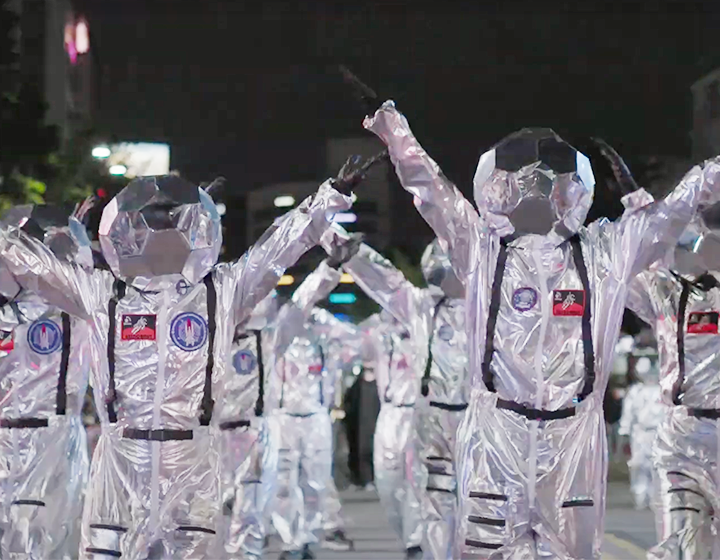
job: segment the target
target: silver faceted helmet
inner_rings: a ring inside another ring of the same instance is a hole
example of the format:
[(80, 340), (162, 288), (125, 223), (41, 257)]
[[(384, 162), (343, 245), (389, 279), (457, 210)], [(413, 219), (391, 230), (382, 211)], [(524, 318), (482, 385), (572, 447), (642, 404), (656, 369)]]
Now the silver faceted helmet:
[(99, 228), (99, 238), (104, 258), (116, 276), (124, 279), (140, 289), (158, 289), (166, 284), (184, 279), (191, 284), (198, 283), (217, 263), (222, 243), (222, 237), (220, 216), (210, 194), (176, 175), (138, 178), (130, 182), (104, 209)]
[(595, 181), (589, 159), (559, 137), (553, 130), (545, 128), (528, 128), (510, 135), (481, 156), (474, 178), (474, 196), (481, 214), (487, 218), (502, 235), (515, 234), (536, 234), (545, 235), (553, 231), (563, 238), (577, 231), (583, 224), (593, 199)]
[(65, 262), (76, 264), (88, 269), (93, 267), (91, 244), (86, 228), (81, 221), (67, 210), (55, 205), (26, 204), (12, 207), (0, 218), (0, 227), (17, 227), (29, 235), (39, 240), (52, 250), (56, 257)]

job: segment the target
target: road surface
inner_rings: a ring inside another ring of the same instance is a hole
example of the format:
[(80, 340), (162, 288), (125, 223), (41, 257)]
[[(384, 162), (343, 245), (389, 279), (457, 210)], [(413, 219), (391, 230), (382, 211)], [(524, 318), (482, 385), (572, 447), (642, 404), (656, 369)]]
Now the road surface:
[[(389, 528), (383, 511), (374, 493), (358, 492), (344, 492), (342, 495), (345, 515), (348, 525), (348, 534), (355, 542), (356, 551), (342, 553), (316, 549), (317, 560), (402, 560), (404, 556), (399, 543)], [(603, 560), (644, 560), (647, 548), (654, 544), (655, 539), (653, 517), (649, 512), (638, 512), (633, 509), (627, 483), (611, 482), (609, 486)], [(273, 540), (264, 558), (274, 560), (279, 556), (280, 546), (278, 540)]]

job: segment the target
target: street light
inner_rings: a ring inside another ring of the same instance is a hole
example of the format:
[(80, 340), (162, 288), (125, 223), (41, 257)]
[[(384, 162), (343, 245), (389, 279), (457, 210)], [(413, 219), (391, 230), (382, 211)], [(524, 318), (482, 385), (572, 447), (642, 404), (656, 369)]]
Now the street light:
[(354, 280), (352, 276), (348, 273), (343, 273), (341, 277), (339, 282), (345, 284), (353, 284)]
[(278, 282), (277, 286), (288, 286), (293, 284), (294, 282), (294, 277), (291, 275), (287, 275), (287, 274), (282, 276)]
[(280, 208), (291, 207), (295, 204), (295, 200), (293, 196), (289, 195), (283, 195), (275, 198), (274, 201), (274, 206)]
[(106, 146), (97, 146), (92, 149), (92, 157), (99, 159), (103, 159), (108, 158), (111, 154), (111, 150)]
[(334, 215), (332, 221), (339, 224), (346, 223), (355, 223), (357, 220), (357, 214), (350, 212), (341, 212)]
[(118, 176), (122, 176), (126, 174), (127, 170), (127, 166), (120, 164), (116, 165), (112, 165), (109, 169), (109, 173), (112, 175)]
[(329, 295), (329, 300), (331, 304), (351, 304), (356, 302), (356, 298), (355, 294), (351, 293), (333, 293)]
[(217, 203), (216, 206), (217, 211), (220, 216), (224, 216), (226, 212), (226, 205), (223, 203)]

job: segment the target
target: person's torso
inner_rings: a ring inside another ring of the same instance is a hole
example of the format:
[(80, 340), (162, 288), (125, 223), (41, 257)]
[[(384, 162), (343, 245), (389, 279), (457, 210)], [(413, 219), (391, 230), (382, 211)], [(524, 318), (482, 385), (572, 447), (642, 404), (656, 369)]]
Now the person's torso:
[[(581, 236), (581, 250), (587, 275), (589, 292), (585, 289), (569, 241), (557, 246), (524, 242), (522, 238), (509, 247), (502, 281), (493, 339), (494, 350), (491, 364), (492, 378), (499, 397), (540, 409), (555, 410), (573, 406), (591, 376), (585, 366), (585, 352), (591, 348), (583, 343), (583, 314), (586, 306), (591, 305), (589, 328), (594, 356), (595, 391), (603, 393), (613, 352), (609, 345), (614, 345), (620, 326), (625, 299), (623, 289), (606, 270), (611, 268), (603, 254)], [(474, 291), (468, 300), (474, 311), (474, 337), (481, 349), (478, 354), (485, 350), (488, 310), (490, 306), (497, 253), (490, 252), (486, 267), (480, 265), (475, 274)], [(475, 383), (482, 378), (479, 360), (473, 372)]]
[(288, 347), (282, 358), (276, 361), (275, 369), (270, 386), (274, 406), (286, 413), (297, 414), (309, 414), (321, 411), (327, 411), (331, 403), (328, 401), (329, 381), (325, 367), (325, 356), (321, 345), (316, 341), (301, 337), (297, 337)]
[(56, 414), (80, 415), (86, 393), (90, 366), (89, 336), (87, 323), (69, 317), (32, 294), (22, 293), (17, 300), (0, 308), (0, 417), (5, 418), (48, 418)]
[(418, 371), (418, 363), (416, 350), (414, 342), (406, 330), (392, 327), (384, 332), (384, 352), (380, 355), (379, 360), (385, 360), (384, 368), (387, 373), (387, 379), (382, 379), (383, 383), (378, 383), (379, 396), (382, 403), (391, 403), (396, 406), (413, 405), (418, 397), (422, 372)]
[[(183, 286), (158, 292), (141, 292), (128, 286), (125, 294), (117, 303), (115, 311), (114, 378), (117, 398), (115, 406), (119, 423), (138, 428), (154, 428), (191, 429), (198, 426), (208, 369), (208, 351), (212, 328), (208, 312), (209, 295), (205, 285), (201, 283), (194, 286)], [(213, 378), (222, 379), (234, 327), (231, 323), (230, 313), (219, 292), (215, 298), (216, 310), (213, 318), (215, 341), (212, 368)], [(99, 394), (96, 390), (96, 401), (100, 407), (107, 395), (107, 386)]]
[(436, 309), (435, 316), (431, 320), (432, 332), (432, 359), (428, 397), (431, 401), (435, 401), (447, 404), (462, 404), (467, 403), (467, 380), (469, 364), (467, 341), (467, 335), (465, 327), (465, 305), (463, 299), (449, 299), (440, 304)]
[(226, 368), (226, 373), (223, 382), (223, 400), (219, 414), (221, 422), (240, 420), (248, 420), (256, 415), (256, 408), (259, 404), (261, 369), (263, 379), (266, 380), (269, 346), (266, 342), (267, 334), (260, 330), (245, 331), (234, 341), (232, 349), (229, 355), (230, 367)]
[[(698, 289), (689, 290), (683, 324), (684, 366), (683, 382), (679, 389), (680, 404), (696, 408), (720, 408), (720, 334), (718, 330), (718, 314), (720, 310), (720, 289), (714, 288), (706, 292)], [(657, 270), (643, 274), (652, 275), (643, 280), (651, 279), (652, 299), (657, 319), (654, 329), (658, 344), (662, 392), (664, 401), (669, 405), (673, 404), (673, 393), (677, 391), (676, 385), (679, 375), (678, 320), (679, 304), (682, 288), (680, 281), (668, 271)]]

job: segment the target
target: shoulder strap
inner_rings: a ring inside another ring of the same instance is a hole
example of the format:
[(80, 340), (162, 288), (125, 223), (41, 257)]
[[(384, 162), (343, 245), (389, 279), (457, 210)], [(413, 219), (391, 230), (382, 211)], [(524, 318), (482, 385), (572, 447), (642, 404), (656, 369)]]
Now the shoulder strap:
[(214, 366), (214, 344), (216, 329), (216, 317), (217, 295), (212, 275), (210, 272), (203, 280), (206, 287), (207, 297), (208, 329), (208, 340), (207, 361), (203, 395), (201, 405), (200, 425), (205, 426), (209, 425), (211, 420), (214, 406), (214, 401), (212, 397), (212, 381)]
[(264, 411), (264, 390), (265, 378), (262, 345), (262, 330), (254, 330), (253, 332), (255, 336), (257, 348), (257, 354), (259, 381), (258, 396), (255, 407), (255, 415), (258, 417), (262, 416)]
[(323, 374), (325, 367), (325, 355), (321, 344), (318, 343), (318, 349), (320, 354), (321, 364), (321, 369), (319, 377), (319, 391), (320, 391), (319, 395), (320, 405), (324, 407), (324, 402), (323, 379)]
[(583, 388), (577, 397), (577, 403), (582, 402), (587, 396), (591, 394), (594, 388), (595, 376), (595, 363), (594, 348), (592, 336), (591, 309), (591, 295), (589, 277), (584, 259), (579, 235), (576, 234), (569, 239), (572, 249), (573, 259), (585, 293), (585, 305), (581, 322), (583, 346), (585, 373), (585, 379)]
[(491, 291), (491, 297), (487, 320), (486, 328), (485, 351), (481, 368), (483, 382), (488, 391), (492, 392), (496, 392), (491, 365), (494, 352), (494, 340), (497, 317), (501, 301), (501, 289), (508, 253), (508, 242), (505, 237), (500, 239), (500, 246)]
[(61, 312), (62, 330), (62, 350), (60, 366), (57, 389), (56, 406), (56, 415), (65, 415), (66, 411), (67, 396), (66, 385), (71, 345), (71, 321), (70, 317), (66, 312)]
[(448, 296), (443, 296), (437, 303), (434, 308), (431, 320), (428, 342), (428, 354), (421, 386), (421, 393), (423, 397), (427, 397), (429, 393), (429, 387), (432, 364), (434, 360), (432, 353), (432, 346), (434, 338), (434, 334), (436, 323), (436, 318), (440, 307), (446, 300)]
[(394, 353), (394, 341), (393, 334), (389, 332), (390, 346), (388, 362), (388, 371), (387, 382), (384, 397), (385, 402), (390, 402), (389, 393), (392, 377), (392, 369)]
[(113, 295), (110, 300), (108, 307), (109, 322), (108, 335), (107, 350), (109, 381), (109, 388), (106, 403), (109, 421), (112, 423), (117, 423), (117, 416), (115, 408), (115, 403), (117, 399), (115, 381), (115, 353), (116, 331), (116, 310), (118, 302), (125, 296), (126, 290), (126, 284), (122, 280), (116, 279), (113, 284)]
[(692, 286), (691, 282), (677, 274), (676, 278), (680, 281), (682, 287), (678, 306), (677, 329), (678, 368), (678, 375), (672, 387), (672, 400), (675, 405), (680, 405), (681, 401), (680, 397), (685, 377), (685, 354), (684, 339), (686, 316), (686, 311), (690, 293)]

